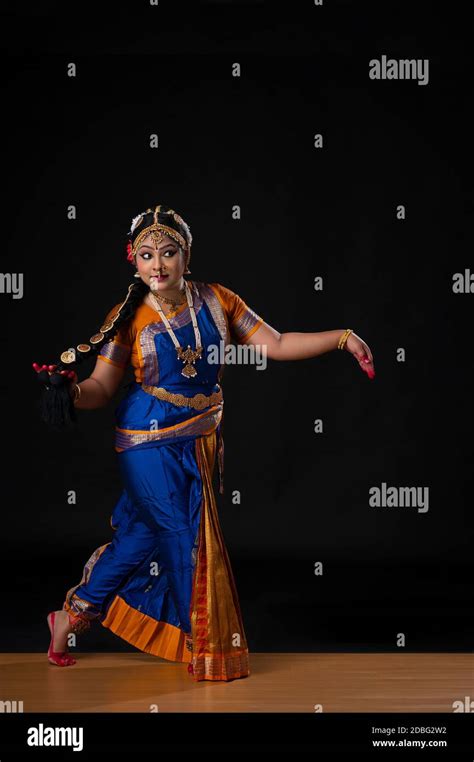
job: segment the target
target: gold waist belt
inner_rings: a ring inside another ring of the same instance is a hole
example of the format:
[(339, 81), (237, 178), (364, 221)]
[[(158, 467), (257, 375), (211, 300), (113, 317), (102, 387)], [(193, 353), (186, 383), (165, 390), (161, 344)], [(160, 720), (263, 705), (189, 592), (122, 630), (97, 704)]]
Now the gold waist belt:
[(196, 394), (190, 398), (182, 394), (169, 392), (165, 388), (141, 384), (144, 391), (158, 398), (172, 403), (179, 406), (190, 406), (196, 409), (200, 410), (212, 405), (222, 402), (223, 398), (222, 388), (208, 396), (201, 393)]

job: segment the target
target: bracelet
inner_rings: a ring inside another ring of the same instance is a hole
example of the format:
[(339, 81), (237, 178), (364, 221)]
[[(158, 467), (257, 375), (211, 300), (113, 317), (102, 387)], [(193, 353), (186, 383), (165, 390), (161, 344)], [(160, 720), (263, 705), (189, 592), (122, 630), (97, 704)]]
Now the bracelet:
[(81, 395), (81, 389), (79, 384), (75, 384), (73, 388), (73, 402), (75, 402), (80, 399)]
[(338, 349), (344, 349), (345, 344), (349, 336), (353, 331), (353, 329), (346, 329), (340, 338), (338, 344)]

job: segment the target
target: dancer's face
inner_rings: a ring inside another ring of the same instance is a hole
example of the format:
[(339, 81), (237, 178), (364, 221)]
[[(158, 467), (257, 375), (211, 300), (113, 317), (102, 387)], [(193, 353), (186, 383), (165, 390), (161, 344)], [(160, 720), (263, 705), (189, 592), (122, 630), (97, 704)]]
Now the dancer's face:
[[(169, 236), (165, 236), (159, 244), (155, 243), (151, 234), (143, 240), (136, 254), (136, 263), (138, 271), (143, 281), (148, 284), (151, 290), (166, 293), (175, 292), (182, 289), (184, 284), (183, 274), (185, 269), (185, 257), (179, 245)], [(157, 275), (168, 276), (162, 280)]]

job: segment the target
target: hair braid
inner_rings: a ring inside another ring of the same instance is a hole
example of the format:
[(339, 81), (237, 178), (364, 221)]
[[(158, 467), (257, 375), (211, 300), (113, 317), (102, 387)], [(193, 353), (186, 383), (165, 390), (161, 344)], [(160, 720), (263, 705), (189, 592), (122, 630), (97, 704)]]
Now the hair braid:
[(88, 352), (75, 352), (76, 360), (71, 363), (58, 362), (54, 371), (51, 375), (45, 370), (38, 373), (38, 380), (44, 385), (39, 402), (40, 416), (42, 420), (53, 428), (61, 430), (70, 426), (77, 421), (76, 411), (69, 391), (70, 379), (59, 371), (66, 370), (74, 370), (85, 361), (97, 356), (103, 346), (114, 337), (122, 325), (133, 317), (148, 290), (148, 286), (141, 280), (129, 284), (127, 297), (113, 314), (109, 314), (108, 319), (113, 323), (107, 331), (101, 331), (103, 338), (99, 341), (89, 344), (90, 348)]

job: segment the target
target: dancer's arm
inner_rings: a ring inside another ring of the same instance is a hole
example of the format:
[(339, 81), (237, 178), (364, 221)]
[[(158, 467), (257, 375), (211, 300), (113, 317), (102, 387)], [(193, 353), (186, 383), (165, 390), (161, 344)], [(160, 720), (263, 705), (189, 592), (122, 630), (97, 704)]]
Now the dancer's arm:
[[(265, 348), (267, 358), (278, 360), (295, 360), (311, 358), (336, 349), (339, 341), (345, 329), (341, 329), (318, 332), (292, 332), (280, 333), (271, 326), (264, 322), (245, 342), (247, 344), (258, 345)], [(346, 342), (344, 348), (352, 354), (362, 368), (372, 379), (375, 375), (372, 353), (367, 344), (355, 333), (351, 333)]]
[[(109, 363), (97, 360), (96, 365), (89, 378), (79, 382), (81, 393), (79, 399), (75, 401), (74, 407), (80, 409), (93, 409), (106, 406), (116, 393), (125, 373), (126, 369)], [(71, 397), (73, 393), (73, 384), (71, 384)]]

